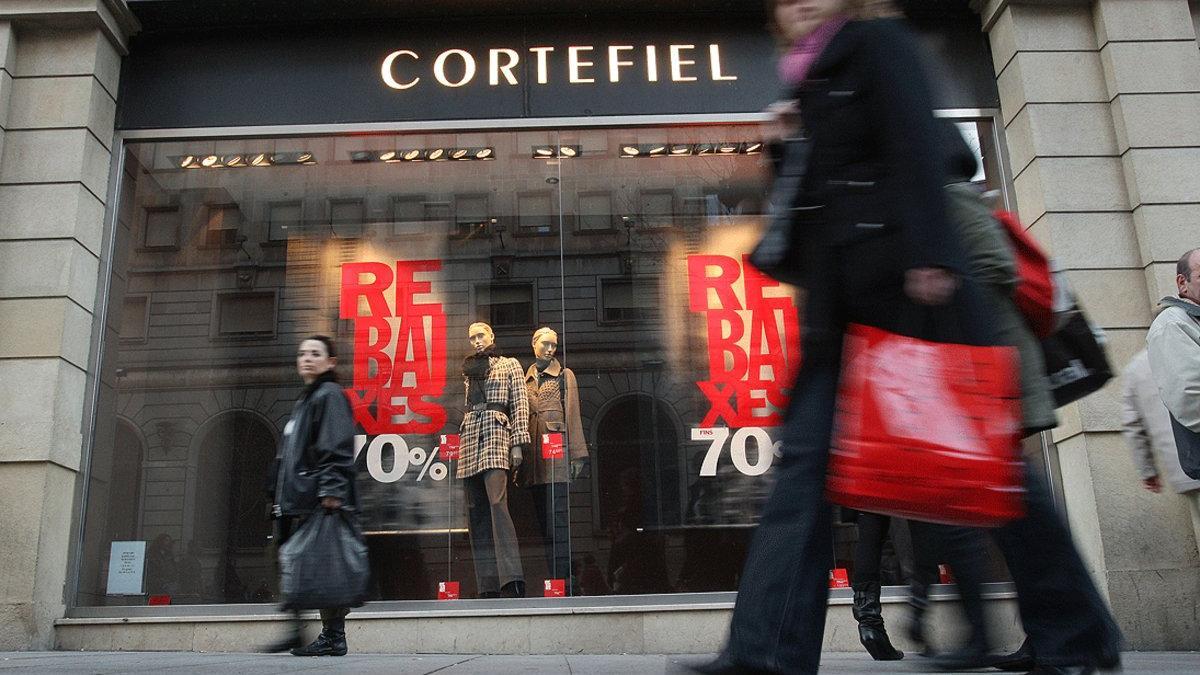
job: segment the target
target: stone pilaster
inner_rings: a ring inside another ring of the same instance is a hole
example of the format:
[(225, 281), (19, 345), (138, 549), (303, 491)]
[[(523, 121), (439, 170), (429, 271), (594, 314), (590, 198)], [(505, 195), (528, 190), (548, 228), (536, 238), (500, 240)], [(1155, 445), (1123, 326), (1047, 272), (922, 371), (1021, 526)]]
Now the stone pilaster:
[(0, 459), (0, 570), (0, 649), (52, 648), (54, 620), (62, 616), (83, 446), (86, 385), (91, 367), (89, 348), (104, 253), (102, 247), (120, 59), (136, 23), (125, 4), (114, 0), (27, 0), (0, 4), (0, 317)]
[[(1184, 249), (1200, 245), (1200, 100), (1200, 62), (1187, 0), (1100, 0), (1094, 3), (991, 1), (981, 7), (993, 50), (1021, 219), (1067, 268), (1074, 287), (1091, 316), (1107, 331), (1113, 365), (1121, 369), (1144, 344), (1144, 333), (1152, 317), (1152, 301), (1163, 295), (1166, 263), (1173, 262)], [(1067, 512), (1074, 536), (1135, 649), (1195, 649), (1200, 643), (1200, 558), (1184, 501), (1173, 494), (1153, 495), (1142, 489), (1120, 432), (1119, 381), (1100, 392), (1060, 411), (1061, 426), (1052, 433), (1058, 450)]]

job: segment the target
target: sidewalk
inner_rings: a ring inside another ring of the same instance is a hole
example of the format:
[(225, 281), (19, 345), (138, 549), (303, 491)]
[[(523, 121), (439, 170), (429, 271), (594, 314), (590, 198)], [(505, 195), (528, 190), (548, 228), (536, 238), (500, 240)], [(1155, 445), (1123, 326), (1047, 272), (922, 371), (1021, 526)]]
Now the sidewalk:
[[(164, 675), (200, 673), (250, 675), (285, 673), (351, 673), (365, 675), (469, 675), (548, 674), (586, 675), (649, 675), (661, 673), (684, 673), (680, 665), (705, 661), (703, 656), (591, 655), (551, 656), (428, 655), (416, 656), (353, 654), (339, 658), (299, 658), (281, 655), (222, 653), (137, 652), (0, 652), (0, 673), (33, 673), (83, 675), (160, 672)], [(827, 653), (822, 660), (822, 673), (834, 675), (890, 675), (926, 672), (922, 659), (885, 663), (875, 663), (864, 653)], [(1124, 674), (1192, 674), (1200, 672), (1200, 652), (1137, 652), (1124, 655)]]

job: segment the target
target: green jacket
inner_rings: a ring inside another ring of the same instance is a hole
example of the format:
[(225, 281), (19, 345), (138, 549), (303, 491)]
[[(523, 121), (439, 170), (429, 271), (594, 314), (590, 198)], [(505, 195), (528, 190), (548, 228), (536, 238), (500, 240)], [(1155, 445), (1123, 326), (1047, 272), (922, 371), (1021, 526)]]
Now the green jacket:
[(1008, 237), (974, 188), (968, 182), (946, 185), (948, 217), (955, 227), (964, 251), (969, 260), (969, 272), (991, 297), (995, 323), (1001, 344), (1016, 346), (1020, 357), (1020, 374), (1023, 426), (1026, 434), (1055, 427), (1057, 422), (1050, 384), (1046, 376), (1041, 346), (1015, 305), (1012, 295), (1018, 280), (1015, 260)]

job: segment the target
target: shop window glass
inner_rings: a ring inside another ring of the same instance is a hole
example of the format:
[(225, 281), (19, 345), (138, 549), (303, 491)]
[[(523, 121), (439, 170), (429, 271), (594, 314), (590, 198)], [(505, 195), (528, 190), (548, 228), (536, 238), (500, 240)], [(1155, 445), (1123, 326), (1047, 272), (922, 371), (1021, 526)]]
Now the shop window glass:
[(241, 214), (237, 205), (233, 204), (209, 205), (206, 212), (205, 245), (213, 247), (230, 247), (238, 245), (237, 239), (241, 225)]
[(423, 232), (426, 226), (426, 219), (424, 203), (424, 198), (419, 196), (404, 196), (393, 198), (393, 234), (399, 236), (407, 234), (417, 234)]
[(245, 337), (268, 336), (275, 332), (276, 297), (274, 292), (222, 294), (217, 295), (217, 335), (221, 337)]
[(145, 212), (144, 244), (145, 248), (172, 249), (178, 247), (179, 243), (181, 220), (179, 207), (167, 207), (165, 208), (148, 208)]
[(136, 296), (134, 297), (126, 297), (123, 303), (120, 324), (120, 339), (128, 341), (142, 341), (146, 339), (148, 332), (148, 298), (144, 296)]
[[(797, 364), (800, 305), (793, 290), (754, 277), (741, 260), (761, 235), (769, 185), (767, 157), (756, 150), (761, 130), (752, 124), (371, 135), (329, 136), (291, 139), (316, 162), (280, 166), (179, 168), (165, 158), (202, 154), (207, 139), (128, 143), (118, 209), (144, 215), (144, 235), (135, 222), (118, 224), (109, 316), (121, 338), (106, 346), (90, 459), (76, 605), (146, 605), (149, 593), (170, 594), (172, 605), (279, 601), (263, 488), (272, 480), (267, 467), (303, 384), (293, 366), (299, 340), (316, 333), (338, 338), (340, 382), (354, 402), (359, 505), (372, 566), (372, 601), (434, 600), (443, 584), (458, 584), (462, 598), (492, 597), (497, 563), (471, 542), (485, 520), (467, 499), (477, 474), (458, 475), (474, 447), (460, 424), (469, 412), (516, 423), (510, 402), (471, 411), (463, 367), (471, 324), (486, 321), (513, 382), (531, 381), (539, 415), (522, 420), (537, 429), (524, 473), (506, 484), (516, 549), (507, 560), (520, 566), (530, 596), (734, 591), (763, 501), (771, 489), (787, 385), (782, 376)], [(992, 122), (963, 119), (974, 131), (983, 165), (980, 189), (1005, 196)], [(144, 584), (133, 590), (108, 584), (113, 546), (143, 544)], [(572, 369), (578, 391), (563, 392), (530, 345), (542, 326), (555, 331), (559, 367)], [(901, 584), (912, 553), (899, 524), (881, 546), (881, 578)], [(837, 510), (832, 556), (854, 576), (859, 515)], [(375, 161), (389, 150), (465, 149), (493, 150), (456, 161)], [(268, 246), (249, 245), (215, 255), (209, 248), (237, 243), (242, 218), (262, 214)], [(748, 386), (756, 372), (752, 397), (771, 396), (764, 408), (748, 408), (736, 388)], [(587, 449), (589, 471), (572, 481), (566, 467)], [(577, 421), (553, 416), (568, 396), (579, 400)], [(534, 157), (534, 146), (556, 148), (560, 157)], [(277, 139), (243, 141), (248, 152)], [(749, 302), (748, 288), (770, 300)], [(736, 140), (734, 153), (713, 149)]]
[(485, 193), (481, 195), (458, 195), (455, 199), (455, 216), (458, 232), (463, 236), (468, 236), (485, 228), (489, 225), (488, 197)]
[(612, 197), (611, 192), (594, 192), (592, 193), (580, 193), (579, 198), (578, 216), (579, 230), (584, 231), (608, 231), (614, 229)]
[(667, 190), (651, 190), (640, 193), (639, 210), (641, 225), (647, 228), (657, 228), (668, 227), (673, 224), (674, 214), (674, 192)]
[(363, 201), (359, 199), (338, 199), (329, 201), (330, 227), (333, 233), (340, 237), (357, 237), (361, 235), (365, 213)]
[(636, 322), (650, 320), (657, 315), (657, 300), (653, 287), (638, 288), (633, 281), (605, 279), (601, 281), (601, 301), (602, 321), (607, 322)]
[(548, 234), (554, 231), (555, 224), (557, 220), (554, 210), (553, 199), (550, 193), (546, 191), (520, 194), (518, 198), (518, 227), (521, 232), (529, 234)]
[(493, 328), (524, 328), (532, 324), (534, 313), (532, 288), (528, 285), (485, 285), (476, 288), (477, 315), (487, 318)]
[(284, 202), (270, 204), (268, 212), (269, 228), (268, 237), (270, 241), (281, 241), (298, 234), (303, 226), (303, 212), (302, 203), (298, 201)]

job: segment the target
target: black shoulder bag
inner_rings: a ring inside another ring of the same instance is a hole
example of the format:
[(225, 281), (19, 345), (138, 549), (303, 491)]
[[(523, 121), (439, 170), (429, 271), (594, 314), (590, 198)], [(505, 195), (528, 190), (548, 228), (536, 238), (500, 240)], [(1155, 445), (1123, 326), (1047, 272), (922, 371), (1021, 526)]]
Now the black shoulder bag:
[(787, 284), (800, 285), (804, 278), (803, 267), (795, 239), (795, 233), (798, 223), (822, 207), (803, 207), (798, 205), (812, 149), (812, 142), (805, 137), (786, 140), (783, 153), (770, 193), (768, 221), (764, 234), (752, 252), (749, 259), (752, 265), (767, 276)]

